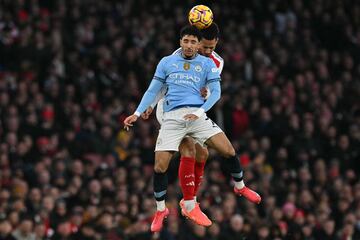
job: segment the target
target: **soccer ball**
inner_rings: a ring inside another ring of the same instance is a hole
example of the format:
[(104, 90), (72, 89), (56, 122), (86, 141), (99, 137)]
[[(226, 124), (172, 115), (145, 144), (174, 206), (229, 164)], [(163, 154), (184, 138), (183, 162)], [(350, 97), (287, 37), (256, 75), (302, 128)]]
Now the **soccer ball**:
[(191, 25), (192, 25), (198, 28), (199, 29), (203, 29), (208, 27), (212, 24), (213, 20), (213, 14), (210, 8), (204, 5), (196, 5), (198, 6), (194, 6), (189, 12), (188, 19)]

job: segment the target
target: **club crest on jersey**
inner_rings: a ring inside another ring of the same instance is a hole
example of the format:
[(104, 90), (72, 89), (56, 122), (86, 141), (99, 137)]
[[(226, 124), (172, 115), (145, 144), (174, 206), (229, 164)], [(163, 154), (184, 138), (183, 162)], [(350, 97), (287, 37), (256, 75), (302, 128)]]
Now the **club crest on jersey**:
[(189, 70), (190, 68), (190, 63), (186, 62), (185, 62), (183, 66), (184, 70)]
[(202, 71), (202, 69), (200, 65), (196, 65), (198, 66), (195, 66), (195, 71), (200, 72)]

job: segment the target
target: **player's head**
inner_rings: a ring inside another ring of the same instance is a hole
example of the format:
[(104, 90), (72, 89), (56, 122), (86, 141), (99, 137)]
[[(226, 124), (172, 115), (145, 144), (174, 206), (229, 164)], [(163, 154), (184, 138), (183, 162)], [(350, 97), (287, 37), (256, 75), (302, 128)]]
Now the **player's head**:
[(200, 43), (202, 36), (200, 32), (196, 27), (192, 26), (186, 26), (180, 30), (180, 45), (185, 56), (186, 57), (190, 57), (194, 56), (197, 52), (199, 48)]
[(201, 43), (200, 41), (199, 53), (205, 56), (210, 57), (212, 53), (215, 49), (218, 42), (219, 36), (219, 30), (218, 26), (214, 21), (209, 27), (201, 30), (202, 38)]

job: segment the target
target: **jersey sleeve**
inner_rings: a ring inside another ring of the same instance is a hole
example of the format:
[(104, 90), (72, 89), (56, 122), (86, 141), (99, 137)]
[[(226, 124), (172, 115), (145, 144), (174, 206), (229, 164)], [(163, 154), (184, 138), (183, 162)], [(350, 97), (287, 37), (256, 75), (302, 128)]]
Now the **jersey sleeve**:
[(219, 74), (221, 74), (224, 66), (224, 60), (223, 60), (221, 61), (220, 62), (220, 66), (218, 67), (219, 69)]
[(154, 109), (155, 105), (156, 106), (160, 99), (162, 99), (165, 95), (167, 91), (167, 87), (165, 86), (164, 85), (158, 93), (155, 99), (150, 106)]
[(220, 74), (220, 70), (211, 59), (208, 59), (207, 63), (206, 80), (206, 84), (208, 84), (215, 81), (221, 81)]
[(138, 116), (146, 110), (154, 100), (164, 84), (156, 79), (153, 79), (150, 84), (150, 85), (145, 93), (142, 98), (140, 103), (137, 108), (134, 114)]
[(221, 91), (220, 82), (218, 81), (213, 81), (209, 83), (209, 88), (212, 93), (210, 96), (201, 107), (206, 112), (219, 100), (221, 95)]
[(166, 75), (166, 67), (165, 69), (166, 63), (166, 58), (162, 58), (158, 65), (157, 66), (153, 79), (155, 79), (162, 82), (163, 83), (165, 83)]
[(211, 57), (213, 59), (215, 63), (217, 62), (219, 63), (215, 65), (219, 68), (219, 72), (221, 75), (224, 65), (224, 60), (219, 54), (214, 51), (213, 50)]

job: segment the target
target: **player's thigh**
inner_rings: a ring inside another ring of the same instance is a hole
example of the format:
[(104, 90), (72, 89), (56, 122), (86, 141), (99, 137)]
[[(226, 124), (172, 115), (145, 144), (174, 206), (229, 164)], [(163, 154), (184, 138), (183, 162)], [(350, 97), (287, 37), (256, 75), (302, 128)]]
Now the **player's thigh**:
[(211, 147), (224, 157), (228, 157), (235, 156), (235, 151), (231, 143), (227, 137), (224, 133), (225, 132), (221, 132), (211, 137), (205, 142), (207, 146)]
[(179, 147), (179, 151), (181, 155), (181, 156), (186, 157), (191, 157), (195, 158), (196, 151), (195, 146), (195, 140), (191, 137), (187, 136), (182, 139), (182, 140)]
[(178, 151), (178, 150), (180, 143), (186, 134), (186, 128), (183, 122), (178, 120), (172, 119), (166, 119), (162, 124), (160, 130), (159, 129), (159, 134), (156, 142), (155, 151)]
[(199, 162), (205, 162), (207, 159), (209, 154), (208, 151), (207, 147), (206, 147), (201, 144), (197, 142), (196, 142), (195, 146), (196, 152), (196, 161)]
[(154, 171), (158, 173), (161, 173), (166, 172), (167, 169), (174, 153), (173, 151), (156, 151), (155, 154), (155, 158)]
[(189, 135), (195, 139), (200, 145), (204, 146), (205, 142), (211, 137), (219, 133), (223, 132), (220, 127), (209, 118), (205, 115), (194, 121), (189, 124)]

